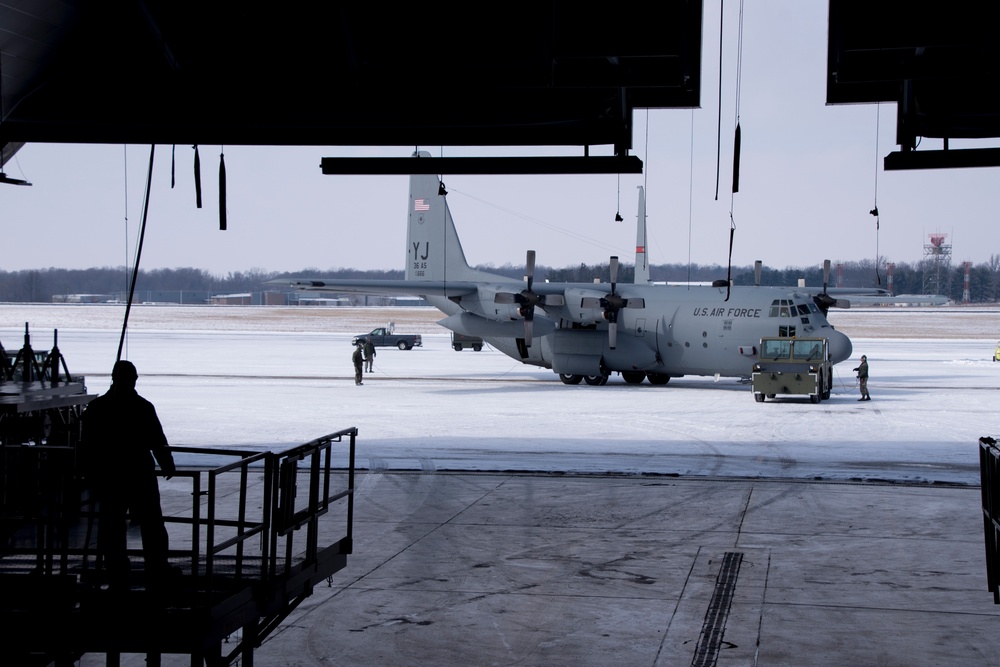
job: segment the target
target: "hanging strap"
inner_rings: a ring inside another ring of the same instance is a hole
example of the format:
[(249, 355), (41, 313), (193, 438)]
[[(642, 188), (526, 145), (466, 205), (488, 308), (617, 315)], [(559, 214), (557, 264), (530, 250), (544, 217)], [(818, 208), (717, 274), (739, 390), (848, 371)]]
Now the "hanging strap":
[(201, 181), (201, 170), (200, 159), (197, 145), (194, 145), (193, 148), (195, 152), (194, 157), (194, 174), (196, 194), (196, 207), (200, 209), (202, 206)]
[(219, 210), (220, 230), (227, 230), (226, 200), (226, 171), (224, 159), (224, 152), (220, 152), (219, 183)]

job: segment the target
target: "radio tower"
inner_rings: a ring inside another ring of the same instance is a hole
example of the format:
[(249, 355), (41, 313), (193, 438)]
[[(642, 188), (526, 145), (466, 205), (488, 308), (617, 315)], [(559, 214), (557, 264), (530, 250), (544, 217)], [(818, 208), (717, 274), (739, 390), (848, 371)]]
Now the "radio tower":
[(946, 242), (947, 234), (936, 232), (928, 235), (928, 243), (924, 245), (923, 276), (923, 294), (936, 294), (947, 295), (949, 292), (947, 284), (952, 252), (952, 246)]
[(970, 287), (971, 279), (971, 268), (972, 264), (969, 260), (963, 263), (964, 272), (963, 285), (963, 292), (962, 303), (967, 304), (971, 302), (971, 291)]

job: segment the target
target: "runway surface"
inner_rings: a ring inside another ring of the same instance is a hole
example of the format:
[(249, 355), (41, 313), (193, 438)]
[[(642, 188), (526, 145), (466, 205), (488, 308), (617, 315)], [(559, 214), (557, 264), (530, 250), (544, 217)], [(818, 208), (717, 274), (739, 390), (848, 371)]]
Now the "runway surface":
[[(425, 335), (424, 349), (379, 351), (375, 371), (357, 388), (350, 372), (350, 336), (384, 324), (383, 312), (323, 313), (323, 322), (344, 320), (331, 330), (299, 330), (296, 313), (268, 320), (269, 331), (230, 324), (255, 322), (252, 312), (193, 309), (141, 313), (149, 320), (129, 335), (128, 355), (140, 369), (139, 391), (155, 403), (172, 444), (282, 448), (348, 426), (359, 426), (359, 465), (366, 471), (358, 485), (355, 552), (329, 588), (320, 588), (257, 652), (258, 664), (273, 665), (907, 665), (1000, 664), (994, 635), (999, 613), (986, 586), (978, 475), (978, 436), (996, 435), (993, 416), (1000, 366), (992, 361), (1000, 317), (991, 310), (869, 310), (831, 319), (854, 339), (855, 358), (838, 366), (832, 399), (817, 405), (795, 400), (754, 403), (748, 387), (730, 379), (682, 378), (662, 387), (626, 385), (617, 378), (604, 387), (565, 386), (549, 371), (522, 366), (492, 350), (453, 352), (446, 335), (414, 320), (396, 328)], [(31, 321), (35, 348), (46, 348), (55, 325), (71, 371), (85, 374), (91, 392), (104, 392), (119, 337), (112, 323), (79, 308), (60, 325), (42, 324), (52, 307), (1, 306), (0, 340), (9, 351), (18, 347), (24, 321)], [(871, 403), (859, 403), (850, 367), (863, 352), (871, 362)], [(122, 664), (144, 664), (131, 655)]]

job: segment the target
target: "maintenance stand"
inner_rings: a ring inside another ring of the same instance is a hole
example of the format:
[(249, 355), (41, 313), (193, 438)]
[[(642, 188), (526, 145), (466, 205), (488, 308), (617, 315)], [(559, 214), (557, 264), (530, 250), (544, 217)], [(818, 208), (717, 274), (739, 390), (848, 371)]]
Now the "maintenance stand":
[(31, 352), (26, 328), (25, 345), (12, 362), (0, 346), (0, 585), (0, 623), (5, 630), (0, 663), (22, 665), (70, 665), (88, 653), (105, 654), (107, 666), (120, 664), (121, 654), (145, 654), (148, 665), (159, 665), (163, 654), (189, 654), (192, 665), (227, 665), (237, 660), (252, 667), (254, 649), (322, 582), (344, 567), (352, 548), (354, 469), (357, 428), (342, 430), (278, 453), (218, 448), (171, 447), (180, 467), (170, 481), (160, 480), (161, 501), (170, 541), (169, 558), (177, 576), (154, 578), (145, 571), (137, 528), (130, 529), (128, 551), (133, 566), (127, 587), (110, 589), (96, 546), (98, 508), (76, 467), (81, 415), (89, 399), (82, 378), (59, 377), (53, 357), (62, 361), (55, 346), (48, 355)]

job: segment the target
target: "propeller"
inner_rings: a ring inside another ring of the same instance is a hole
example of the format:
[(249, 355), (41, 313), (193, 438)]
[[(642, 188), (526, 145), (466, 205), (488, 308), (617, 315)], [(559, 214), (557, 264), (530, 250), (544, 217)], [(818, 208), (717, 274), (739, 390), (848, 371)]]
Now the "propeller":
[(611, 290), (609, 295), (598, 298), (588, 297), (583, 298), (581, 302), (582, 307), (589, 308), (602, 308), (603, 316), (609, 323), (609, 349), (615, 349), (617, 345), (617, 328), (618, 312), (623, 308), (644, 308), (644, 298), (625, 298), (619, 295), (616, 290), (618, 271), (618, 256), (610, 256), (610, 274)]
[(814, 301), (820, 309), (824, 316), (826, 316), (830, 307), (836, 307), (845, 308), (849, 307), (849, 302), (842, 299), (836, 299), (828, 294), (828, 286), (831, 263), (828, 259), (824, 260), (823, 281), (823, 292), (813, 297)]
[(530, 348), (533, 335), (533, 328), (534, 310), (537, 305), (546, 306), (561, 306), (565, 304), (562, 295), (540, 295), (533, 291), (533, 277), (535, 265), (535, 250), (528, 250), (526, 256), (526, 274), (527, 288), (517, 293), (505, 292), (497, 292), (494, 297), (494, 302), (498, 304), (515, 304), (519, 306), (518, 312), (524, 320), (524, 332), (525, 346)]

